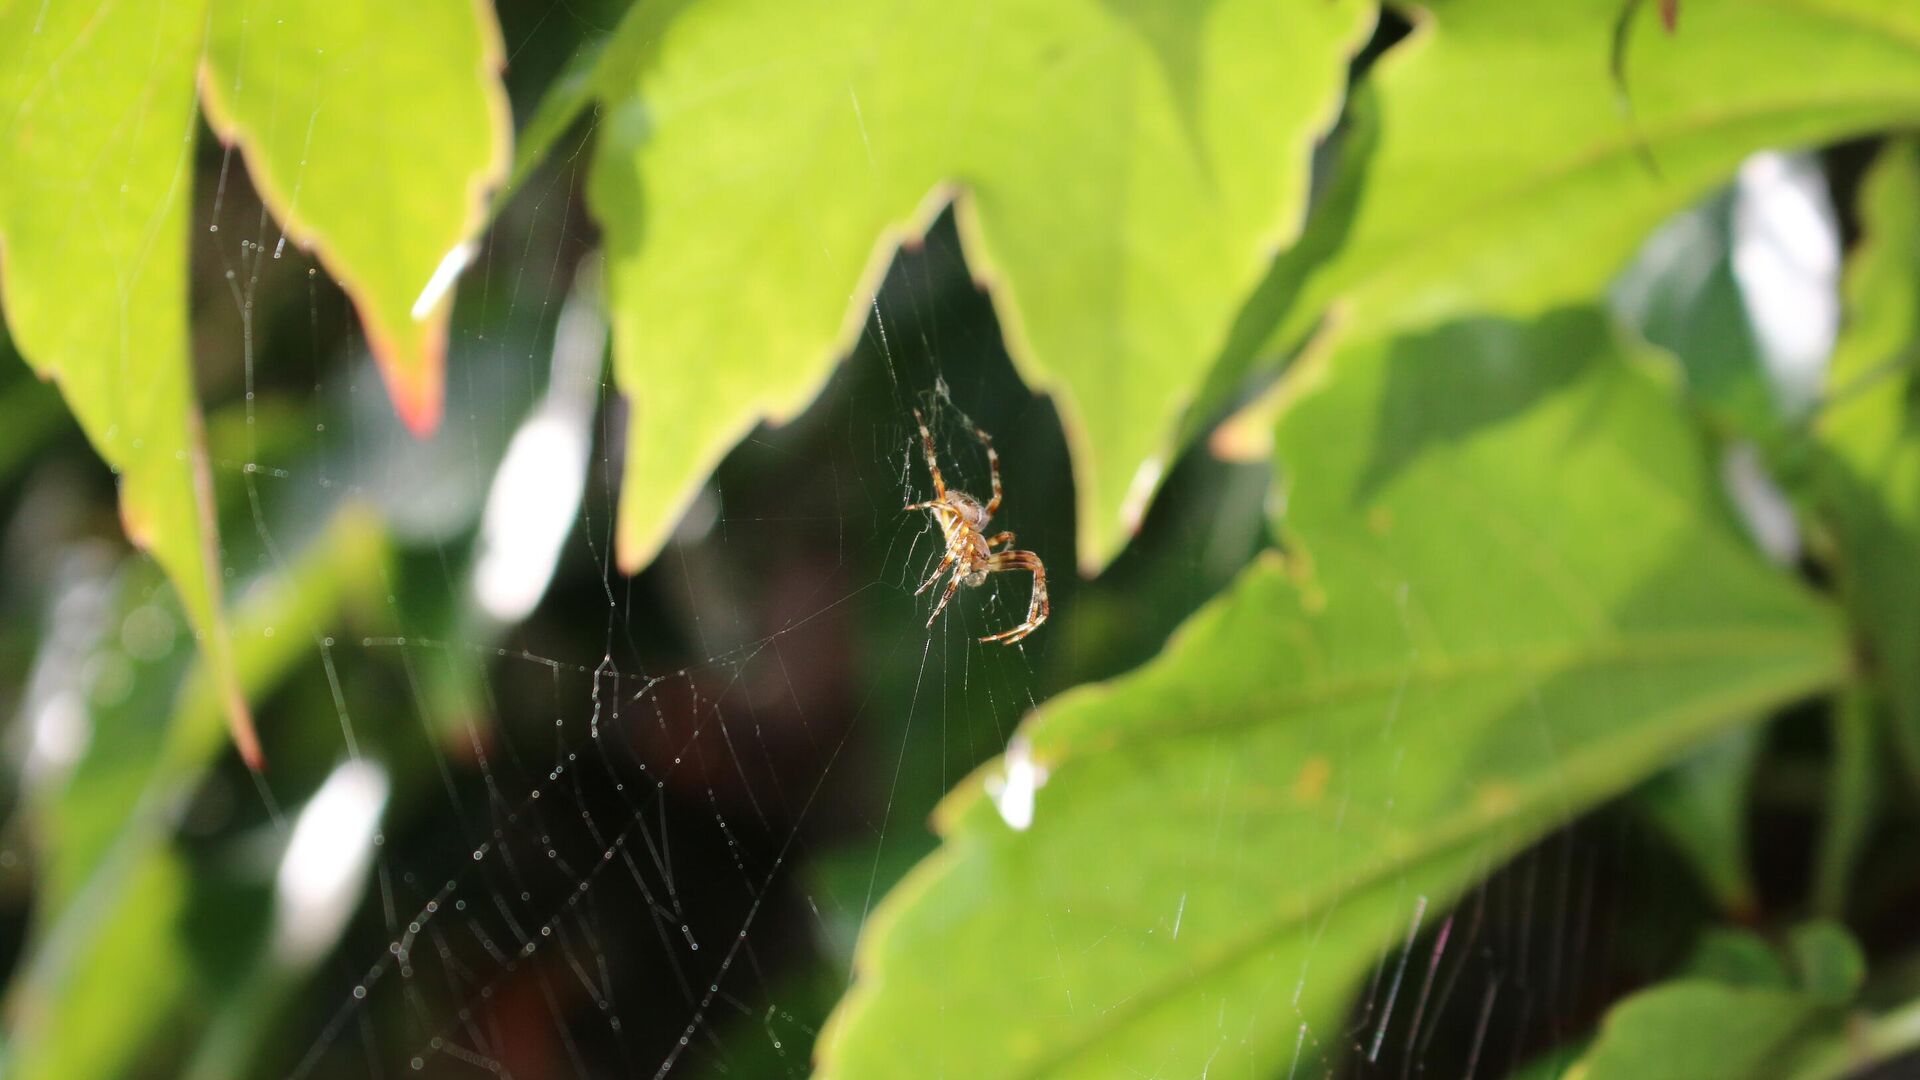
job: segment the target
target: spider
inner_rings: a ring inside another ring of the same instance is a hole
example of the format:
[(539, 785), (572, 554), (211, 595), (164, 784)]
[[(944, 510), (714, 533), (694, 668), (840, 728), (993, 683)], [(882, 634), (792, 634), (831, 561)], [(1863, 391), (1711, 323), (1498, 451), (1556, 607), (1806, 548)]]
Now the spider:
[(1003, 499), (998, 457), (988, 433), (976, 427), (973, 434), (985, 446), (991, 473), (992, 497), (983, 505), (972, 495), (946, 487), (937, 459), (933, 439), (918, 408), (914, 412), (936, 496), (933, 500), (907, 505), (905, 511), (930, 510), (943, 532), (946, 548), (944, 557), (929, 578), (915, 591), (915, 597), (924, 593), (951, 569), (952, 575), (926, 625), (931, 628), (961, 585), (980, 586), (991, 572), (1025, 569), (1033, 575), (1033, 587), (1026, 619), (1014, 628), (980, 638), (981, 643), (999, 642), (1011, 645), (1025, 638), (1047, 620), (1050, 610), (1043, 563), (1035, 552), (1012, 549), (1016, 534), (1005, 530), (989, 538), (983, 533)]

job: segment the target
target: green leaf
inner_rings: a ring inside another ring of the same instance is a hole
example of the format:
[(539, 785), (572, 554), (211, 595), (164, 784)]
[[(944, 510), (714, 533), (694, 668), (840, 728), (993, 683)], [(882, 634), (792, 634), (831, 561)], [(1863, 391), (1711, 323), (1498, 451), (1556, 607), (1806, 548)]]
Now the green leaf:
[[(1528, 315), (1596, 296), (1654, 226), (1726, 178), (1747, 155), (1762, 148), (1814, 144), (1920, 119), (1920, 8), (1907, 0), (1704, 0), (1690, 3), (1677, 33), (1667, 33), (1644, 3), (1620, 26), (1623, 0), (1515, 3), (1510, 0), (1431, 0), (1413, 35), (1377, 64), (1369, 94), (1356, 97), (1367, 137), (1352, 139), (1341, 177), (1295, 253), (1280, 260), (1247, 318), (1242, 343), (1266, 340), (1264, 352), (1284, 352), (1337, 296), (1349, 299), (1356, 324), (1378, 330), (1431, 324), (1462, 313)], [(1611, 61), (1617, 30), (1622, 34), (1618, 80)]]
[(1831, 921), (1814, 921), (1794, 928), (1788, 940), (1800, 986), (1807, 995), (1823, 1005), (1843, 1006), (1857, 994), (1864, 980), (1866, 963), (1860, 946), (1843, 927)]
[(1704, 747), (1642, 786), (1635, 800), (1685, 856), (1716, 903), (1735, 918), (1750, 915), (1755, 911), (1754, 891), (1747, 871), (1747, 795), (1760, 745), (1752, 731), (1738, 731)]
[(208, 120), (221, 137), (240, 146), (255, 185), (292, 242), (313, 251), (353, 299), (399, 415), (419, 435), (432, 432), (441, 415), (451, 280), (439, 272), (462, 268), (487, 217), (489, 195), (506, 177), (512, 137), (507, 98), (498, 74), (505, 57), (493, 8), (484, 0), (213, 0), (203, 84)]
[(1862, 687), (1841, 694), (1830, 706), (1830, 757), (1828, 789), (1814, 865), (1813, 910), (1834, 919), (1844, 914), (1852, 878), (1866, 845), (1879, 799), (1877, 732), (1874, 697)]
[(1804, 1052), (1809, 1043), (1832, 1041), (1831, 1025), (1823, 1025), (1820, 1004), (1796, 992), (1688, 980), (1666, 984), (1631, 996), (1608, 1013), (1591, 1054), (1570, 1076), (1586, 1080), (1761, 1080), (1785, 1075), (1783, 1064), (1789, 1052)]
[[(1718, 482), (1669, 388), (1619, 353), (1599, 316), (1574, 311), (1526, 327), (1470, 323), (1418, 338), (1351, 348), (1300, 374), (1305, 392), (1279, 426), (1292, 560), (1264, 559), (1178, 633), (1162, 657), (1124, 679), (1063, 694), (1025, 724), (1012, 751), (952, 794), (936, 820), (946, 842), (878, 910), (858, 951), (858, 981), (821, 1040), (827, 1075), (1119, 1075), (1129, 1068), (1167, 1075), (1284, 1073), (1299, 1044), (1314, 1075), (1348, 1044), (1337, 1025), (1351, 988), (1389, 942), (1438, 923), (1445, 904), (1536, 837), (1769, 707), (1840, 679), (1846, 658), (1836, 619), (1788, 576), (1761, 561), (1717, 504)], [(1027, 831), (1010, 829), (987, 794), (1044, 774)]]
[(1704, 979), (1730, 986), (1786, 990), (1793, 984), (1779, 955), (1765, 939), (1750, 930), (1710, 927), (1702, 935), (1682, 969), (1682, 977)]
[(166, 571), (200, 635), (237, 745), (250, 763), (258, 764), (259, 752), (222, 619), (218, 546), (209, 471), (188, 358), (187, 219), (193, 178), (194, 80), (207, 15), (201, 2), (96, 6), (0, 1), (0, 101), (7, 102), (0, 132), (0, 297), (16, 347), (42, 377), (54, 380), (100, 456), (119, 474), (121, 515), (128, 536)]
[(1864, 237), (1846, 271), (1844, 329), (1830, 367), (1828, 399), (1816, 426), (1822, 450), (1818, 473), (1823, 510), (1836, 542), (1837, 577), (1866, 645), (1874, 678), (1891, 703), (1894, 740), (1913, 775), (1920, 776), (1920, 579), (1913, 571), (1920, 554), (1920, 439), (1911, 405), (1920, 361), (1920, 144), (1907, 141), (1889, 144), (1862, 185), (1859, 211)]
[[(28, 950), (8, 991), (10, 1038), (1, 1070), (11, 1077), (120, 1076), (137, 1071), (147, 1047), (194, 988), (196, 977), (181, 923), (190, 905), (189, 883), (172, 836), (221, 745), (219, 700), (204, 664), (188, 671), (175, 707), (168, 709), (176, 666), (157, 662), (136, 673), (133, 689), (120, 706), (92, 710), (93, 737), (69, 780), (32, 806), (31, 819), (46, 881), (38, 898)], [(256, 695), (279, 683), (301, 660), (315, 660), (315, 638), (327, 633), (351, 597), (372, 595), (382, 578), (385, 543), (365, 509), (347, 508), (287, 571), (248, 591), (233, 613), (240, 679)]]
[(1722, 191), (1665, 223), (1645, 242), (1634, 261), (1620, 274), (1611, 291), (1612, 306), (1649, 342), (1671, 352), (1683, 367), (1691, 398), (1730, 431), (1765, 441), (1775, 435), (1784, 424), (1784, 413), (1768, 374), (1733, 266), (1734, 220), (1739, 196), (1737, 189)]
[(1030, 384), (1053, 395), (1074, 452), (1082, 569), (1101, 568), (1126, 541), (1174, 452), (1175, 424), (1222, 345), (1233, 316), (1277, 249), (1294, 236), (1304, 209), (1309, 146), (1337, 112), (1350, 55), (1375, 19), (1363, 0), (1220, 0), (1206, 5), (1082, 0), (982, 4), (726, 0), (638, 5), (609, 50), (600, 85), (608, 107), (590, 182), (590, 203), (605, 229), (618, 385), (635, 400), (619, 518), (619, 562), (630, 571), (648, 562), (720, 457), (762, 419), (784, 421), (809, 403), (866, 323), (891, 253), (953, 203), (972, 271), (990, 288), (1014, 360)]
[(190, 870), (177, 851), (163, 847), (150, 852), (120, 873), (116, 885), (139, 902), (123, 904), (88, 928), (87, 936), (74, 942), (73, 971), (56, 987), (39, 986), (16, 1000), (9, 1020), (13, 1035), (7, 1047), (7, 1075), (28, 1080), (77, 1080), (134, 1075), (143, 1064), (140, 1049), (158, 1036), (180, 1002), (193, 970), (192, 958), (179, 928), (192, 887)]
[(1865, 980), (1866, 964), (1859, 945), (1845, 929), (1832, 922), (1816, 921), (1795, 927), (1786, 944), (1797, 976), (1791, 985), (1784, 980), (1776, 954), (1748, 932), (1714, 931), (1709, 938), (1713, 951), (1733, 958), (1733, 963), (1693, 964), (1694, 973), (1628, 997), (1609, 1011), (1590, 1052), (1567, 1076), (1571, 1080), (1765, 1080), (1789, 1075), (1804, 1080), (1830, 1080), (1862, 1073), (1873, 1064), (1910, 1052), (1920, 1034), (1920, 1005), (1873, 1017), (1844, 1013)]

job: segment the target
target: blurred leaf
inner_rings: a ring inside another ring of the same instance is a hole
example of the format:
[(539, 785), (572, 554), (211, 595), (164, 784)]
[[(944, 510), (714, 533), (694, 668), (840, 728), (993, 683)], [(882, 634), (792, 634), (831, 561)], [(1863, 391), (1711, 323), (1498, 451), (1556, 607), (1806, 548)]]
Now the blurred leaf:
[(1644, 7), (1625, 25), (1620, 84), (1609, 67), (1621, 0), (1514, 3), (1509, 0), (1431, 0), (1413, 35), (1378, 63), (1369, 93), (1355, 97), (1370, 138), (1352, 140), (1338, 181), (1295, 252), (1280, 260), (1249, 311), (1242, 341), (1265, 340), (1264, 353), (1284, 352), (1337, 296), (1352, 299), (1356, 323), (1377, 330), (1428, 325), (1469, 311), (1528, 315), (1596, 295), (1656, 224), (1725, 179), (1749, 153), (1767, 147), (1814, 144), (1920, 118), (1920, 7), (1906, 0), (1822, 0), (1818, 3), (1699, 0), (1673, 35)]
[(1808, 996), (1790, 991), (1725, 985), (1691, 980), (1665, 984), (1631, 996), (1608, 1013), (1591, 1054), (1568, 1076), (1584, 1080), (1764, 1080), (1785, 1075), (1784, 1062), (1816, 1043), (1834, 1041), (1837, 1025), (1823, 1022), (1822, 1006)]
[(1729, 914), (1740, 917), (1753, 912), (1755, 900), (1747, 868), (1747, 795), (1759, 748), (1758, 739), (1752, 731), (1738, 731), (1709, 744), (1648, 782), (1636, 794), (1636, 801), (1685, 856), (1716, 903)]
[(1767, 941), (1751, 931), (1714, 927), (1705, 932), (1682, 968), (1683, 978), (1708, 980), (1730, 986), (1756, 988), (1789, 989), (1793, 984), (1778, 954)]
[(1831, 362), (1828, 403), (1818, 418), (1817, 432), (1824, 451), (1818, 473), (1825, 515), (1835, 533), (1838, 581), (1865, 641), (1874, 678), (1891, 702), (1895, 740), (1913, 774), (1920, 777), (1920, 578), (1913, 571), (1920, 554), (1920, 441), (1912, 408), (1916, 365), (1920, 360), (1920, 145), (1910, 141), (1889, 144), (1863, 184), (1859, 210), (1864, 236), (1846, 272), (1846, 325)]
[[(1787, 939), (1796, 975), (1791, 987), (1778, 977), (1780, 962), (1759, 938), (1745, 932), (1720, 932), (1721, 945), (1736, 944), (1742, 958), (1735, 967), (1694, 965), (1691, 975), (1628, 997), (1608, 1012), (1589, 1056), (1568, 1075), (1573, 1080), (1762, 1080), (1773, 1076), (1840, 1077), (1906, 1046), (1888, 1033), (1899, 1028), (1899, 1014), (1887, 1022), (1865, 1022), (1841, 1039), (1841, 1012), (1866, 979), (1866, 962), (1854, 937), (1835, 922), (1815, 921), (1795, 926)], [(1752, 976), (1755, 963), (1763, 966), (1763, 976)]]
[(582, 43), (544, 93), (519, 136), (507, 184), (495, 201), (496, 208), (504, 204), (545, 161), (553, 147), (585, 110), (594, 104), (596, 89), (594, 79), (605, 45), (605, 38), (595, 38)]
[[(141, 1062), (148, 1043), (193, 987), (195, 972), (186, 959), (180, 921), (186, 910), (184, 871), (170, 841), (181, 816), (221, 746), (218, 700), (203, 665), (190, 671), (168, 724), (163, 690), (140, 685), (122, 710), (96, 710), (93, 737), (73, 776), (35, 816), (47, 881), (28, 950), (9, 993), (8, 1076), (66, 1078), (127, 1075)], [(317, 637), (334, 624), (347, 598), (377, 588), (384, 547), (377, 525), (361, 509), (343, 511), (287, 575), (268, 578), (241, 598), (234, 617), (240, 678), (257, 695), (279, 682), (298, 661), (313, 658)]]
[(193, 969), (179, 927), (191, 886), (187, 867), (176, 851), (161, 846), (127, 867), (115, 886), (134, 902), (118, 904), (77, 942), (72, 972), (56, 986), (19, 987), (8, 1003), (11, 1037), (7, 1045), (6, 1074), (23, 1079), (77, 1080), (135, 1075), (144, 1059), (140, 1050), (158, 1036), (180, 1003)]
[(1790, 935), (1789, 944), (1800, 985), (1806, 994), (1822, 1004), (1832, 1006), (1844, 1005), (1858, 992), (1865, 977), (1865, 959), (1859, 945), (1843, 927), (1830, 921), (1815, 921), (1796, 927)]
[(1817, 1062), (1845, 1047), (1840, 1038), (1839, 1009), (1853, 999), (1865, 976), (1865, 962), (1858, 945), (1842, 927), (1830, 922), (1811, 922), (1795, 928), (1787, 941), (1797, 977), (1791, 986), (1779, 978), (1779, 961), (1760, 939), (1745, 932), (1721, 932), (1717, 938), (1720, 963), (1702, 966), (1696, 958), (1692, 974), (1631, 996), (1609, 1011), (1591, 1051), (1569, 1076), (1581, 1080), (1752, 1080), (1802, 1074), (1791, 1066), (1801, 1062)]
[(1851, 880), (1865, 846), (1878, 799), (1876, 770), (1874, 698), (1863, 690), (1854, 689), (1842, 694), (1831, 706), (1831, 758), (1827, 797), (1814, 870), (1813, 907), (1817, 913), (1836, 918), (1844, 913)]
[[(821, 1041), (827, 1075), (1113, 1075), (1130, 1066), (1168, 1074), (1284, 1072), (1300, 1038), (1311, 1055), (1343, 1054), (1349, 1040), (1335, 1027), (1352, 986), (1384, 946), (1542, 833), (1649, 775), (1715, 734), (1843, 676), (1846, 655), (1835, 619), (1790, 578), (1761, 562), (1717, 503), (1718, 483), (1670, 391), (1618, 353), (1600, 317), (1576, 311), (1526, 327), (1471, 323), (1419, 338), (1349, 349), (1297, 376), (1309, 385), (1280, 426), (1280, 460), (1291, 476), (1286, 525), (1301, 548), (1288, 566), (1269, 556), (1183, 629), (1161, 657), (1130, 677), (1064, 694), (1028, 721), (1007, 760), (966, 781), (937, 816), (946, 843), (885, 901), (860, 945), (858, 982)], [(1029, 831), (1010, 830), (985, 794), (1021, 790), (1021, 776), (1042, 777)]]
[(223, 139), (239, 144), (256, 187), (292, 242), (313, 250), (354, 300), (399, 416), (419, 435), (432, 432), (442, 413), (445, 353), (452, 289), (440, 271), (463, 267), (475, 235), (487, 220), (489, 195), (506, 177), (512, 135), (506, 95), (498, 76), (505, 57), (492, 4), (473, 0), (413, 0), (401, 5), (368, 0), (213, 0), (203, 86), (208, 120)]
[(1682, 364), (1691, 394), (1718, 421), (1747, 437), (1770, 437), (1783, 422), (1743, 301), (1731, 257), (1735, 194), (1724, 190), (1663, 224), (1642, 246), (1633, 263), (1622, 272), (1612, 289), (1613, 306), (1650, 342), (1672, 352)]
[(918, 236), (953, 202), (973, 272), (992, 289), (1009, 350), (1030, 385), (1053, 394), (1074, 451), (1081, 567), (1102, 568), (1126, 541), (1171, 459), (1175, 424), (1222, 344), (1230, 321), (1276, 249), (1294, 235), (1304, 208), (1309, 145), (1334, 119), (1351, 54), (1374, 21), (1372, 5), (1356, 0), (1221, 0), (1205, 5), (1094, 2), (897, 5), (740, 1), (641, 4), (623, 26), (601, 69), (607, 105), (589, 195), (606, 234), (618, 383), (635, 401), (621, 501), (618, 558), (628, 571), (648, 563), (719, 459), (762, 418), (784, 421), (809, 403), (868, 322), (873, 294), (897, 244)]
[(187, 224), (195, 131), (193, 70), (200, 54), (206, 16), (203, 2), (106, 6), (0, 2), (0, 102), (8, 102), (0, 146), (0, 292), (15, 345), (41, 376), (55, 381), (98, 452), (120, 477), (121, 516), (128, 536), (166, 570), (201, 637), (237, 743), (249, 761), (258, 764), (259, 753), (221, 614), (218, 544), (206, 454), (188, 358)]

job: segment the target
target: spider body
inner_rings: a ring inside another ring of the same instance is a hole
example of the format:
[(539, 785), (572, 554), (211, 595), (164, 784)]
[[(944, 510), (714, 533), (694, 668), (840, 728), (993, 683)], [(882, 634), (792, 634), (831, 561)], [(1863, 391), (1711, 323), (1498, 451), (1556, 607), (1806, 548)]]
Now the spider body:
[(947, 585), (926, 624), (931, 629), (960, 586), (976, 587), (984, 583), (992, 572), (1021, 569), (1032, 574), (1033, 586), (1026, 620), (1011, 629), (979, 638), (981, 642), (1017, 643), (1046, 621), (1050, 611), (1043, 563), (1034, 552), (1014, 549), (1015, 534), (1007, 530), (988, 538), (985, 530), (1003, 499), (998, 456), (986, 431), (975, 427), (974, 436), (985, 446), (990, 468), (992, 493), (985, 505), (969, 493), (947, 488), (938, 464), (933, 440), (918, 409), (914, 413), (935, 492), (934, 500), (911, 504), (905, 510), (929, 510), (942, 530), (946, 553), (932, 574), (914, 593), (918, 597), (951, 571)]

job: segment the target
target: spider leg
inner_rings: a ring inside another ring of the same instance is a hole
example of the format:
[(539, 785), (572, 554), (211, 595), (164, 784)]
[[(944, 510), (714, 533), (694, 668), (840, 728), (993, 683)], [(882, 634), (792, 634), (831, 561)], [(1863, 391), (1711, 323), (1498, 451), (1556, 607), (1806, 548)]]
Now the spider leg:
[(1008, 630), (980, 638), (981, 643), (999, 642), (1011, 645), (1025, 638), (1046, 621), (1051, 610), (1046, 588), (1044, 565), (1037, 554), (1023, 550), (1008, 550), (994, 554), (983, 566), (989, 572), (1009, 570), (1028, 570), (1033, 576), (1033, 589), (1026, 618), (1022, 623)]
[(955, 594), (963, 579), (960, 575), (955, 574), (949, 581), (947, 586), (933, 610), (926, 625), (929, 630), (938, 619), (941, 613)]
[(1009, 530), (995, 535), (986, 541), (989, 548), (1001, 546), (1003, 544), (1009, 547), (1015, 542), (1015, 535), (1013, 531)]
[(991, 497), (983, 509), (988, 520), (997, 512), (1003, 501), (1003, 495), (999, 459), (990, 435), (983, 428), (975, 427), (974, 432), (975, 436), (984, 446), (990, 467), (991, 485)]
[(937, 460), (936, 452), (933, 440), (922, 415), (916, 406), (913, 412), (923, 445), (923, 450), (930, 472), (936, 496), (935, 502), (944, 502), (946, 498), (946, 487)]
[(915, 596), (921, 595), (936, 582), (952, 565), (956, 561), (956, 556), (952, 551), (948, 551), (931, 575), (915, 592)]

